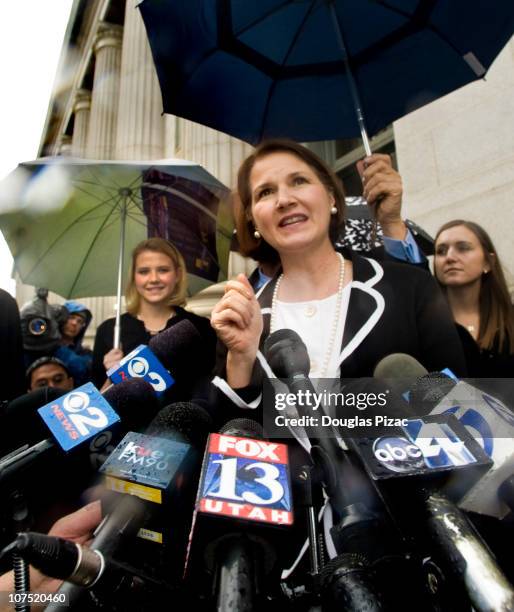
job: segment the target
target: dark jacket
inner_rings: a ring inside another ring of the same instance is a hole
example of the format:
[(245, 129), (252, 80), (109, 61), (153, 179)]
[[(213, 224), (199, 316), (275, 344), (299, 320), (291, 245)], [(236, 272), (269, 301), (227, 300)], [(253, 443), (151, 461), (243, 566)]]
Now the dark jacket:
[[(466, 376), (466, 369), (463, 353), (447, 302), (432, 276), (415, 267), (386, 261), (380, 262), (345, 251), (345, 256), (353, 262), (353, 281), (340, 355), (341, 367), (341, 378), (370, 377), (377, 363), (384, 357), (393, 353), (406, 353), (414, 357), (429, 371), (441, 370), (448, 366), (457, 376)], [(260, 343), (261, 350), (269, 332), (272, 296), (278, 275), (261, 290), (258, 299), (262, 309), (264, 327)], [(224, 377), (226, 352), (223, 346), (219, 346), (216, 368), (219, 377), (215, 383), (225, 395), (224, 384), (219, 380)], [(253, 385), (258, 388), (262, 380), (262, 370), (257, 364), (254, 370)], [(246, 388), (239, 393), (248, 401), (251, 390)]]
[(2, 344), (2, 356), (0, 360), (0, 366), (2, 374), (2, 386), (0, 400), (11, 400), (24, 393), (26, 389), (24, 373), (25, 369), (23, 353), (22, 337), (19, 312), (17, 304), (14, 298), (7, 292), (0, 288), (0, 336)]

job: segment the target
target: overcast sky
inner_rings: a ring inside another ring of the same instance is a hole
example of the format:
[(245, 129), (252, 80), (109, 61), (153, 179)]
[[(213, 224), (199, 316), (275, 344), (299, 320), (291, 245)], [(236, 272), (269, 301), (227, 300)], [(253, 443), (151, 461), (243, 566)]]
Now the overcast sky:
[[(0, 100), (0, 179), (4, 178), (19, 162), (34, 159), (37, 154), (67, 24), (73, 0), (3, 0), (0, 4), (0, 80), (2, 93)], [(12, 259), (5, 241), (0, 237), (0, 286), (14, 294), (14, 283), (11, 279)]]

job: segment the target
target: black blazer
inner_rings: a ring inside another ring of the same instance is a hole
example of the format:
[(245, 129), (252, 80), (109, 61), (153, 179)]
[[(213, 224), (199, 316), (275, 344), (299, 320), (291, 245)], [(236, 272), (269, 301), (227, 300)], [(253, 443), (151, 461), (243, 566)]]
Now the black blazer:
[[(414, 357), (429, 371), (441, 370), (448, 366), (458, 377), (466, 376), (465, 361), (458, 335), (455, 328), (447, 302), (432, 276), (425, 271), (412, 266), (386, 261), (380, 262), (345, 251), (345, 256), (353, 261), (353, 279), (349, 305), (340, 354), (341, 378), (370, 377), (377, 363), (384, 357), (393, 353), (406, 353)], [(257, 361), (254, 370), (251, 386), (234, 394), (223, 379), (225, 374), (226, 348), (218, 345), (215, 385), (240, 408), (246, 408), (248, 401), (262, 385), (262, 369)], [(264, 328), (260, 342), (260, 350), (269, 334), (272, 296), (279, 273), (256, 294), (262, 310)]]

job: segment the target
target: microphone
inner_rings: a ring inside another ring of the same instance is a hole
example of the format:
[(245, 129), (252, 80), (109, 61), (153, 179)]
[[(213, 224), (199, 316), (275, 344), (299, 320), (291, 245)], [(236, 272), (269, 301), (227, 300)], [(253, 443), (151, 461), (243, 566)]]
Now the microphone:
[[(75, 447), (65, 450), (59, 441), (59, 436), (42, 437), (49, 435), (48, 427), (44, 424), (46, 430), (37, 443), (29, 446), (25, 444), (0, 459), (0, 491), (6, 500), (14, 490), (22, 493), (33, 519), (45, 525), (45, 514), (56, 502), (76, 504), (81, 497), (83, 490), (89, 486), (99, 466), (113, 449), (129, 427), (135, 428), (147, 423), (158, 408), (156, 397), (151, 386), (143, 380), (127, 381), (108, 390), (103, 398), (98, 393), (91, 395), (73, 392), (57, 398), (47, 406), (61, 416), (84, 416), (89, 422), (78, 423), (88, 429), (89, 436), (82, 436), (76, 428), (71, 429), (78, 434)], [(92, 402), (97, 411), (93, 418), (82, 412), (66, 413), (63, 402), (68, 398), (73, 409), (80, 408), (74, 401), (85, 398), (99, 397), (105, 405), (100, 409), (101, 402)], [(4, 544), (11, 539), (14, 527), (10, 517), (10, 504), (4, 504), (0, 511), (1, 539)], [(32, 415), (31, 419), (27, 417), (27, 423), (43, 421), (40, 416)], [(121, 420), (109, 406), (105, 398), (118, 410)], [(93, 429), (95, 424), (101, 426)], [(18, 436), (15, 430), (13, 437)]]
[(201, 405), (206, 405), (206, 398), (209, 393), (208, 389), (210, 385), (211, 373), (214, 366), (215, 348), (214, 338), (202, 336), (192, 322), (188, 320), (183, 320), (154, 336), (149, 343), (149, 347), (175, 380), (175, 384), (166, 393), (166, 401), (174, 401), (191, 400)]
[[(461, 383), (441, 376), (425, 375), (413, 387), (411, 394), (424, 400), (444, 397), (430, 415), (408, 420), (402, 436), (376, 438), (367, 448), (359, 447), (368, 472), (378, 483), (404, 528), (419, 536), (419, 517), (425, 517), (429, 535), (424, 544), (429, 550), (435, 549), (433, 553), (448, 574), (455, 575), (476, 610), (499, 609), (514, 596), (512, 589), (485, 545), (467, 518), (449, 498), (459, 500), (459, 506), (463, 507), (461, 498), (464, 490), (464, 499), (484, 481), (488, 479), (489, 472), (484, 472), (491, 464), (488, 456), (470, 434), (463, 419), (457, 420), (455, 414), (459, 406), (455, 404), (457, 398), (463, 399)], [(444, 575), (432, 559), (438, 578), (431, 592), (444, 592)], [(445, 594), (457, 602), (460, 596), (457, 588), (453, 587)], [(373, 450), (373, 458), (369, 453), (370, 446)]]
[[(186, 373), (183, 366), (179, 365), (185, 360), (188, 366), (193, 364), (192, 356), (201, 348), (201, 338), (199, 332), (189, 320), (183, 320), (153, 337), (147, 345), (141, 344), (121, 359), (120, 363), (109, 370), (106, 374), (114, 385), (131, 378), (142, 378), (150, 383), (158, 395), (162, 394), (174, 384), (177, 377), (183, 377)], [(176, 375), (169, 374), (172, 370)]]
[[(459, 422), (482, 447), (493, 462), (487, 472), (474, 484), (468, 480), (456, 488), (456, 478), (445, 490), (458, 504), (461, 509), (496, 518), (503, 519), (509, 512), (514, 510), (514, 492), (509, 484), (514, 473), (514, 448), (512, 444), (514, 437), (514, 416), (511, 410), (498, 399), (464, 381), (458, 381), (442, 372), (430, 373), (426, 373), (411, 383), (409, 393), (411, 405), (417, 414), (446, 415), (454, 415)], [(400, 379), (406, 369), (405, 364), (408, 358), (409, 363), (416, 362), (410, 356), (393, 355), (381, 360), (390, 366), (386, 368), (381, 361), (375, 372), (386, 373), (388, 380)], [(420, 365), (412, 365), (412, 371), (425, 369)], [(453, 484), (453, 491), (447, 488)], [(455, 495), (460, 488), (461, 495)]]
[[(359, 449), (365, 465), (372, 478), (380, 482), (381, 490), (392, 489), (393, 498), (405, 490), (406, 482), (411, 482), (413, 495), (420, 488), (443, 490), (452, 500), (457, 501), (481, 478), (491, 465), (489, 458), (468, 430), (449, 412), (429, 412), (434, 403), (446, 395), (457, 383), (445, 373), (428, 373), (410, 383), (412, 389), (403, 394), (411, 401), (396, 403), (396, 409), (403, 413), (404, 425), (395, 431), (384, 430), (370, 439), (362, 442)], [(412, 371), (422, 371), (423, 367), (410, 356), (399, 354), (385, 357), (386, 367), (379, 363), (375, 371), (388, 374), (386, 383), (376, 380), (381, 384), (388, 384), (390, 380), (401, 381), (401, 389), (405, 388), (405, 381), (402, 377), (408, 367)]]
[(416, 359), (410, 355), (405, 353), (392, 353), (382, 358), (375, 367), (373, 377), (383, 379), (399, 379), (408, 380), (414, 382), (419, 378), (427, 374), (427, 369)]
[[(151, 574), (164, 589), (169, 580), (170, 566), (181, 564), (179, 552), (185, 543), (178, 531), (186, 526), (187, 490), (194, 488), (200, 455), (211, 425), (211, 419), (205, 410), (191, 403), (176, 403), (163, 408), (150, 423), (144, 434), (129, 433), (115, 449), (101, 470), (106, 477), (106, 487), (116, 493), (107, 505), (111, 508), (98, 528), (90, 547), (106, 558), (112, 559), (119, 553), (133, 558), (130, 567), (134, 574), (142, 575), (139, 567), (144, 559), (153, 560)], [(84, 589), (78, 585), (64, 584), (59, 591), (68, 595), (72, 604), (77, 603), (84, 594)], [(76, 571), (82, 575), (87, 574), (88, 568), (79, 565)], [(104, 580), (101, 572), (94, 578), (98, 583)], [(175, 531), (171, 534), (170, 523), (174, 525)], [(163, 547), (158, 551), (154, 548), (161, 543)], [(46, 611), (54, 610), (53, 603)], [(154, 503), (160, 497), (160, 503)]]
[[(211, 556), (215, 557), (217, 569), (215, 573), (217, 580), (215, 587), (216, 599), (216, 606), (218, 611), (231, 610), (249, 610), (253, 609), (255, 597), (261, 577), (259, 558), (263, 555), (273, 555), (268, 543), (260, 539), (257, 545), (242, 533), (232, 533), (228, 539), (214, 544)], [(259, 424), (249, 419), (234, 419), (226, 424), (220, 431), (221, 434), (238, 437), (262, 439), (263, 435), (262, 428)]]
[(459, 508), (500, 519), (505, 518), (509, 512), (514, 511), (514, 506), (509, 484), (514, 473), (514, 415), (510, 409), (498, 399), (464, 381), (459, 381), (432, 409), (431, 414), (453, 414), (478, 442), (492, 461), (492, 465), (488, 471), (459, 501)]
[[(335, 525), (330, 531), (337, 553), (359, 553), (359, 579), (353, 579), (354, 571), (349, 569), (349, 557), (338, 559), (347, 570), (340, 572), (336, 581), (325, 578), (323, 583), (331, 590), (335, 584), (331, 597), (335, 597), (341, 606), (343, 601), (352, 609), (357, 609), (366, 600), (373, 609), (380, 609), (380, 591), (384, 592), (385, 581), (378, 587), (378, 579), (371, 565), (389, 559), (402, 560), (398, 555), (398, 544), (391, 535), (395, 532), (376, 490), (362, 469), (361, 465), (351, 453), (345, 452), (337, 442), (332, 429), (320, 425), (326, 416), (321, 405), (312, 405), (320, 415), (319, 419), (306, 419), (313, 415), (303, 402), (297, 401), (296, 408), (301, 417), (306, 417), (305, 430), (312, 445), (311, 456), (315, 464), (321, 472), (324, 487), (335, 515)], [(309, 399), (317, 395), (309, 378), (310, 362), (306, 347), (298, 334), (291, 329), (281, 329), (270, 335), (265, 341), (264, 352), (267, 360), (275, 375), (286, 383), (291, 393)], [(327, 436), (327, 428), (331, 435)]]
[(66, 390), (49, 387), (45, 387), (30, 392), (18, 397), (7, 404), (4, 409), (1, 417), (2, 425), (0, 450), (2, 456), (26, 444), (32, 444), (48, 436), (48, 430), (41, 418), (35, 418), (35, 414), (38, 408), (65, 394)]
[(449, 392), (455, 387), (457, 381), (444, 372), (434, 372), (428, 373), (418, 379), (412, 386), (408, 394), (409, 402), (413, 407), (416, 413), (422, 415), (429, 414), (438, 402)]
[[(99, 552), (62, 538), (31, 532), (18, 533), (17, 539), (2, 551), (1, 557), (9, 553), (17, 554), (44, 574), (59, 579), (66, 580), (84, 587), (94, 587), (101, 575), (104, 575), (115, 567), (116, 563), (110, 560), (107, 562), (104, 556)], [(109, 581), (114, 582), (111, 575)]]
[[(139, 379), (124, 382), (108, 389), (103, 396), (108, 405), (113, 406), (122, 418), (108, 423), (107, 426), (96, 427), (92, 418), (87, 424), (92, 428), (86, 433), (94, 435), (79, 437), (75, 440), (76, 444), (72, 451), (67, 457), (79, 458), (79, 462), (89, 466), (92, 471), (98, 468), (99, 463), (103, 462), (116, 443), (129, 428), (138, 428), (148, 421), (157, 410), (158, 406), (152, 387), (145, 381)], [(41, 429), (41, 422), (44, 426), (44, 434), (39, 442), (29, 447), (25, 444), (0, 459), (0, 485), (14, 479), (27, 478), (30, 474), (25, 472), (30, 468), (37, 468), (39, 476), (48, 471), (50, 467), (41, 461), (44, 455), (49, 462), (56, 461), (60, 464), (56, 473), (62, 473), (62, 458), (63, 448), (60, 443), (59, 436), (52, 431), (54, 437), (48, 438), (48, 427), (42, 418), (32, 415), (32, 419), (27, 418), (27, 423), (35, 422), (39, 426), (31, 428), (35, 431)], [(59, 394), (46, 407), (62, 406), (66, 398), (71, 398), (70, 404), (76, 398), (83, 399), (84, 395), (79, 389), (63, 395)], [(104, 422), (101, 418), (101, 409), (97, 408), (100, 412), (94, 414), (99, 423)], [(80, 413), (80, 406), (73, 406), (76, 413)], [(98, 433), (94, 434), (94, 429), (98, 429)]]
[[(323, 475), (324, 487), (336, 512), (341, 513), (348, 504), (346, 499), (347, 495), (338, 484), (338, 475), (334, 464), (337, 458), (342, 458), (339, 446), (334, 435), (327, 436), (326, 429), (319, 424), (319, 420), (308, 419), (312, 416), (311, 404), (316, 392), (309, 378), (310, 362), (306, 347), (301, 338), (295, 331), (288, 329), (280, 329), (273, 333), (265, 340), (264, 353), (267, 361), (277, 378), (283, 379), (292, 393), (306, 398), (306, 403), (297, 402), (296, 407), (301, 417), (305, 417), (305, 430), (312, 446), (310, 453), (313, 460)], [(324, 413), (323, 408), (319, 406), (319, 414), (323, 417)]]
[(411, 411), (419, 415), (428, 414), (431, 409), (455, 384), (455, 380), (449, 375), (450, 371), (429, 373), (415, 358), (410, 355), (402, 353), (396, 353), (387, 356), (379, 361), (374, 370), (373, 377), (388, 385), (393, 392), (409, 401)]
[(428, 525), (433, 542), (443, 553), (445, 558), (447, 571), (455, 576), (464, 585), (473, 609), (482, 612), (488, 612), (492, 610), (514, 610), (514, 589), (498, 566), (488, 549), (480, 539), (464, 514), (451, 502), (443, 495), (434, 492), (427, 500)]
[[(363, 491), (368, 489), (367, 499), (370, 500), (377, 496), (369, 490), (368, 479), (338, 443), (333, 429), (322, 425), (325, 415), (322, 405), (315, 408), (322, 419), (309, 419), (305, 430), (312, 445), (311, 457), (321, 471), (325, 489), (333, 507), (339, 518), (346, 515), (349, 507), (362, 502)], [(282, 329), (273, 333), (266, 339), (264, 350), (266, 358), (275, 375), (286, 383), (292, 393), (297, 395), (302, 394), (307, 400), (317, 395), (309, 378), (310, 362), (306, 347), (298, 334), (291, 329)], [(297, 402), (296, 407), (301, 416), (309, 417), (312, 413), (307, 402)], [(341, 485), (341, 479), (346, 480), (348, 486)]]
[(261, 600), (266, 584), (278, 582), (277, 539), (284, 545), (283, 550), (288, 551), (291, 535), (288, 530), (293, 521), (288, 452), (287, 445), (262, 440), (262, 427), (250, 419), (234, 419), (226, 424), (218, 434), (211, 434), (207, 443), (193, 519), (185, 570), (185, 575), (198, 583), (198, 578), (206, 571), (214, 577), (214, 589), (217, 611), (250, 610)]
[(190, 369), (202, 361), (200, 357), (205, 351), (202, 338), (196, 327), (188, 320), (183, 320), (154, 336), (149, 342), (149, 347), (157, 358), (170, 372), (175, 380), (179, 381), (189, 378), (191, 375)]
[[(120, 493), (128, 493), (143, 500), (152, 502), (152, 520), (145, 528), (147, 539), (154, 539), (167, 546), (169, 540), (177, 540), (177, 534), (170, 535), (164, 528), (168, 521), (169, 508), (185, 507), (184, 496), (196, 481), (196, 472), (207, 437), (213, 421), (204, 409), (189, 402), (171, 404), (161, 410), (149, 425), (144, 434), (129, 432), (121, 441), (99, 471), (105, 476), (105, 484), (108, 489), (115, 492), (115, 501), (120, 498)], [(127, 495), (122, 495), (120, 499), (125, 499)]]
[(373, 570), (370, 570), (368, 559), (363, 555), (345, 553), (340, 555), (324, 566), (321, 575), (322, 610), (332, 611), (349, 610), (356, 612), (364, 611), (369, 612), (380, 612), (389, 609), (386, 604), (384, 607), (381, 593), (376, 589), (375, 584), (378, 580)]
[(147, 583), (160, 588), (167, 587), (149, 575), (126, 564), (105, 556), (99, 551), (62, 538), (34, 532), (24, 532), (18, 534), (15, 540), (0, 553), (0, 559), (10, 553), (18, 556), (45, 575), (53, 578), (62, 580), (77, 586), (89, 589), (95, 588), (97, 594), (108, 595), (119, 594), (121, 586), (128, 583), (128, 578), (132, 575), (136, 575)]

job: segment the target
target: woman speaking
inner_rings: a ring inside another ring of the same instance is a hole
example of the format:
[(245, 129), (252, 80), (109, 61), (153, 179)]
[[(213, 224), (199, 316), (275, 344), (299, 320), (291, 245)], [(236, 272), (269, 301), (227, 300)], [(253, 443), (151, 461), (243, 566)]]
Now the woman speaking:
[[(464, 358), (447, 304), (433, 278), (424, 271), (405, 265), (368, 259), (349, 252), (339, 253), (333, 246), (333, 239), (344, 218), (344, 193), (340, 182), (330, 168), (310, 150), (291, 141), (274, 140), (264, 142), (243, 162), (238, 175), (238, 192), (241, 203), (238, 222), (238, 236), (245, 253), (257, 260), (276, 254), (282, 267), (256, 296), (243, 274), (227, 283), (224, 296), (213, 309), (211, 323), (227, 350), (222, 378), (217, 379), (218, 387), (241, 408), (249, 407), (244, 389), (256, 380), (259, 368), (254, 367), (261, 347), (269, 334), (281, 328), (290, 328), (298, 333), (306, 345), (311, 363), (310, 376), (316, 378), (347, 378), (371, 376), (376, 365), (384, 356), (393, 353), (409, 353), (430, 371), (449, 367), (458, 375), (464, 374)], [(379, 206), (388, 205), (383, 198)]]

